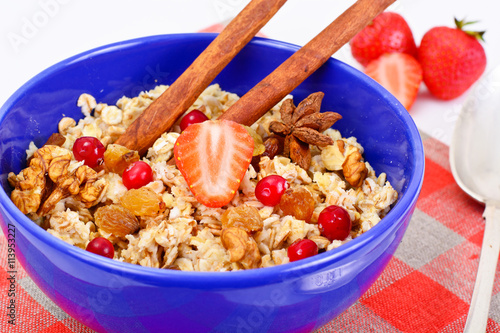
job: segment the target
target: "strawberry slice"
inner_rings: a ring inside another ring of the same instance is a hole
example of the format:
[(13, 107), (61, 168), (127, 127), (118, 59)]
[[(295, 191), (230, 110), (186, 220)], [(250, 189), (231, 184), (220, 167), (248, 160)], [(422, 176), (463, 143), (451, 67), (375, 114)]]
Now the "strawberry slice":
[(212, 120), (194, 124), (186, 128), (178, 138), (174, 148), (174, 153), (176, 164), (197, 200), (205, 206), (213, 208), (221, 207), (229, 203), (234, 196), (248, 168), (252, 158), (254, 147), (253, 139), (244, 127), (236, 122), (225, 120)]
[(365, 73), (379, 83), (398, 99), (405, 108), (409, 110), (415, 101), (422, 79), (422, 70), (421, 66), (415, 58), (405, 53), (392, 53), (385, 54), (370, 62), (365, 69)]

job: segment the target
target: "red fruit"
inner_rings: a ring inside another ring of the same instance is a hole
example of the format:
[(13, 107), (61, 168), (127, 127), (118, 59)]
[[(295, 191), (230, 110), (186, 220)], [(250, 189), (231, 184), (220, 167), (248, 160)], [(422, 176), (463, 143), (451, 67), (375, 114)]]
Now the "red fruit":
[(486, 56), (483, 48), (478, 39), (482, 39), (483, 32), (467, 32), (462, 30), (462, 27), (467, 24), (462, 21), (454, 20), (458, 28), (440, 27), (435, 27), (428, 31), (423, 37), (418, 51), (418, 55), (423, 71), (423, 80), (432, 95), (444, 100), (449, 100), (457, 97), (464, 93), (484, 72), (486, 65)]
[(150, 166), (146, 163), (142, 161), (138, 161), (129, 165), (124, 171), (122, 175), (122, 179), (123, 183), (127, 189), (137, 189), (153, 181), (153, 172)]
[(365, 66), (371, 61), (376, 59), (385, 53), (406, 53), (413, 56), (417, 56), (417, 48), (410, 28), (404, 18), (399, 14), (392, 12), (383, 12), (377, 16), (374, 20), (355, 36), (353, 38), (350, 43), (352, 55), (359, 62)]
[(97, 138), (93, 137), (81, 137), (75, 140), (73, 147), (73, 152), (74, 156), (77, 161), (84, 161), (84, 164), (92, 168), (97, 167), (103, 160), (104, 153), (106, 149), (103, 145)]
[(332, 205), (325, 208), (320, 214), (318, 218), (318, 225), (320, 232), (323, 236), (327, 238), (331, 241), (336, 240), (343, 240), (349, 236), (351, 230), (352, 224), (349, 214), (344, 208), (336, 205)]
[(196, 123), (200, 123), (205, 121), (209, 118), (202, 112), (196, 109), (194, 109), (183, 117), (180, 122), (180, 128), (183, 132), (186, 128), (192, 124)]
[(279, 204), (282, 196), (285, 191), (289, 186), (286, 180), (282, 177), (278, 175), (271, 175), (261, 179), (257, 184), (255, 190), (255, 195), (258, 200), (263, 204), (267, 206), (275, 206)]
[(310, 257), (314, 255), (318, 254), (318, 248), (317, 244), (313, 241), (308, 239), (298, 239), (288, 247), (287, 252), (290, 262), (293, 262), (302, 259)]
[(87, 251), (112, 259), (114, 256), (114, 248), (112, 243), (107, 239), (103, 237), (97, 237), (88, 243), (88, 244), (86, 248)]
[(379, 83), (398, 99), (405, 108), (409, 110), (413, 104), (417, 96), (420, 85), (422, 81), (422, 69), (417, 60), (408, 54), (400, 53), (390, 53), (382, 55), (380, 58), (369, 63), (364, 72)]
[(214, 208), (223, 206), (229, 203), (234, 196), (247, 170), (253, 155), (254, 143), (253, 139), (243, 126), (232, 121), (222, 120), (212, 120), (194, 124), (184, 130), (178, 138), (174, 148), (174, 153), (176, 164), (197, 200), (206, 206)]

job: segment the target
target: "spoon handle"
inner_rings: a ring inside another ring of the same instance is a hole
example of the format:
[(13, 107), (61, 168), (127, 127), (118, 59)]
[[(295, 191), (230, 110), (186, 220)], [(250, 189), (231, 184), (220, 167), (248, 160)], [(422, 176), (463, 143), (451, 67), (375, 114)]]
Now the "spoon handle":
[(486, 332), (487, 323), (490, 303), (500, 248), (500, 203), (496, 202), (486, 202), (486, 208), (483, 215), (486, 222), (478, 269), (468, 315), (464, 331), (465, 333), (480, 332)]

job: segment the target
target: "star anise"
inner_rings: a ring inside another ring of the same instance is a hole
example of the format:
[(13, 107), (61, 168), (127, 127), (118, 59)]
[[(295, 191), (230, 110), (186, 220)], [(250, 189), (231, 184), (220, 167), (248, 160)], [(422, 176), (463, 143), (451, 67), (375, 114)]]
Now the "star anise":
[(310, 95), (302, 101), (295, 107), (291, 98), (283, 101), (280, 109), (281, 121), (274, 121), (270, 123), (269, 129), (275, 134), (285, 136), (284, 153), (285, 157), (289, 157), (303, 169), (308, 170), (310, 165), (311, 160), (310, 145), (323, 146), (330, 145), (335, 142), (328, 136), (321, 133), (329, 128), (338, 120), (343, 117), (336, 112), (320, 112), (321, 104), (324, 94), (323, 92), (317, 92)]

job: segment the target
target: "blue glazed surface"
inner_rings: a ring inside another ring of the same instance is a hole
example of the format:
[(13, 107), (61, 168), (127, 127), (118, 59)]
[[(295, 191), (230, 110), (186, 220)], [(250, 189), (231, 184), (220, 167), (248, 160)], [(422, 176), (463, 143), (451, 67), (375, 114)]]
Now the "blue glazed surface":
[[(0, 209), (4, 234), (9, 223), (15, 225), (17, 257), (32, 279), (62, 309), (91, 328), (100, 332), (231, 332), (305, 332), (320, 327), (352, 305), (375, 281), (387, 264), (402, 238), (414, 209), (423, 178), (424, 161), (422, 144), (416, 127), (405, 109), (388, 92), (356, 70), (334, 59), (330, 60), (292, 93), (297, 102), (316, 90), (325, 92), (322, 111), (336, 111), (344, 117), (334, 125), (345, 136), (356, 136), (365, 149), (365, 157), (377, 172), (386, 172), (389, 180), (401, 195), (398, 202), (387, 216), (373, 229), (338, 249), (290, 264), (270, 268), (238, 272), (222, 273), (185, 272), (147, 268), (106, 259), (71, 246), (45, 232), (21, 213), (9, 199), (11, 190), (7, 181), (8, 172), (18, 172), (25, 167), (25, 150), (31, 140), (40, 147), (57, 128), (58, 121), (64, 116), (82, 118), (80, 110), (76, 105), (77, 96), (85, 92), (95, 96), (97, 101), (113, 104), (123, 95), (133, 96), (158, 84), (171, 84), (206, 46), (215, 37), (211, 34), (181, 34), (150, 37), (118, 43), (83, 53), (53, 66), (35, 77), (18, 90), (0, 110), (0, 181)], [(242, 95), (273, 70), (296, 50), (297, 46), (266, 39), (254, 38), (215, 80), (223, 89)]]

